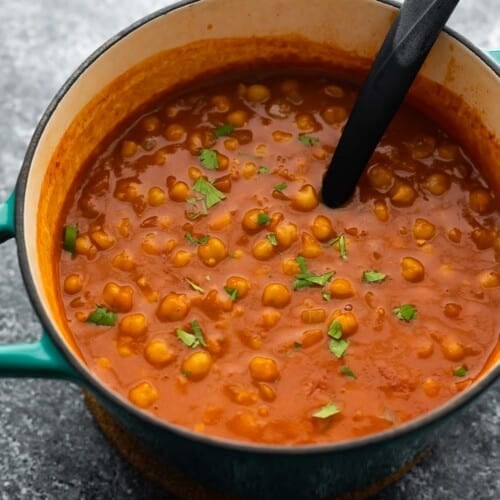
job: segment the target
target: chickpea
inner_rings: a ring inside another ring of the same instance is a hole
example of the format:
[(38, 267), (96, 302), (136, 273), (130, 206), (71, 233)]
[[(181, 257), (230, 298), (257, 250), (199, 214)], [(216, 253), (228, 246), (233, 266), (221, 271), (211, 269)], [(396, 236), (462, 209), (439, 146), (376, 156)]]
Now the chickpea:
[(184, 250), (178, 250), (174, 255), (172, 258), (172, 265), (175, 267), (183, 267), (187, 265), (190, 261), (192, 257), (192, 253)]
[(119, 221), (119, 222), (117, 226), (117, 230), (120, 236), (124, 237), (125, 238), (129, 236), (130, 236), (131, 230), (131, 226), (130, 219), (128, 218), (124, 218)]
[(420, 339), (416, 347), (416, 353), (418, 357), (423, 359), (427, 358), (431, 356), (434, 350), (434, 345), (431, 339), (427, 337), (427, 338), (424, 337)]
[(145, 315), (141, 313), (134, 313), (123, 317), (119, 323), (118, 328), (120, 335), (132, 337), (134, 338), (141, 337), (147, 332), (148, 326), (147, 320)]
[(197, 167), (192, 166), (188, 168), (188, 175), (191, 180), (195, 181), (199, 178), (203, 176), (203, 174), (201, 170)]
[(311, 229), (314, 236), (318, 241), (324, 242), (332, 239), (336, 234), (334, 230), (331, 222), (329, 218), (322, 215), (317, 215), (314, 220)]
[(270, 98), (271, 94), (269, 88), (264, 85), (258, 84), (253, 84), (248, 87), (246, 96), (249, 101), (254, 102), (264, 102)]
[(417, 160), (427, 158), (433, 154), (436, 147), (436, 139), (431, 136), (424, 136), (417, 139), (411, 146), (411, 152), (412, 158)]
[(255, 176), (257, 172), (257, 167), (255, 163), (251, 162), (245, 162), (241, 169), (241, 174), (245, 179), (249, 179)]
[(140, 408), (145, 409), (151, 406), (158, 400), (159, 396), (158, 390), (149, 382), (144, 382), (137, 385), (130, 390), (128, 396), (131, 402)]
[(242, 405), (249, 405), (253, 404), (257, 402), (257, 394), (253, 391), (247, 389), (243, 386), (238, 384), (227, 384), (224, 388), (226, 394), (234, 403)]
[(491, 213), (494, 209), (494, 202), (487, 189), (479, 188), (471, 191), (469, 195), (469, 205), (471, 209), (475, 212), (479, 214), (486, 214)]
[(182, 363), (182, 372), (189, 380), (198, 381), (204, 378), (209, 373), (213, 363), (212, 357), (210, 353), (205, 351), (197, 351), (187, 356)]
[(276, 361), (270, 358), (265, 357), (261, 356), (256, 356), (250, 360), (249, 365), (249, 370), (251, 375), (254, 380), (261, 382), (273, 382), (279, 379), (279, 370)]
[(103, 299), (107, 305), (109, 305), (111, 309), (117, 312), (127, 312), (131, 310), (133, 306), (133, 289), (128, 286), (120, 286), (112, 282), (108, 282), (103, 289)]
[(152, 365), (159, 368), (167, 365), (175, 359), (175, 355), (172, 350), (165, 341), (158, 339), (149, 342), (146, 346), (144, 352), (144, 356), (147, 361)]
[(141, 120), (141, 126), (143, 130), (143, 131), (151, 133), (157, 132), (159, 130), (161, 123), (158, 117), (154, 116), (147, 116)]
[(291, 204), (294, 209), (301, 211), (310, 211), (317, 207), (319, 200), (316, 192), (313, 186), (309, 184), (307, 184), (301, 187), (293, 199)]
[(302, 113), (297, 115), (295, 119), (296, 125), (299, 130), (306, 132), (311, 132), (317, 129), (317, 124), (313, 116), (309, 114)]
[(93, 258), (97, 251), (96, 247), (92, 243), (87, 235), (79, 235), (76, 240), (75, 245), (75, 252), (80, 255), (84, 255), (89, 258)]
[(334, 105), (336, 106), (329, 106), (324, 109), (321, 113), (321, 115), (327, 124), (331, 125), (337, 125), (343, 122), (347, 119), (347, 110), (342, 106)]
[(383, 200), (376, 200), (374, 203), (373, 209), (374, 213), (378, 220), (382, 222), (386, 222), (389, 218), (389, 210), (387, 205), (385, 201)]
[(126, 140), (122, 142), (121, 149), (121, 155), (123, 159), (129, 158), (135, 155), (137, 151), (138, 147), (138, 146), (134, 141)]
[(179, 124), (170, 124), (165, 130), (164, 134), (165, 138), (169, 141), (178, 142), (182, 141), (185, 138), (186, 132), (185, 128)]
[(479, 277), (480, 283), (483, 288), (492, 288), (499, 287), (500, 285), (500, 274), (496, 272), (492, 271), (484, 271)]
[(150, 255), (158, 255), (161, 253), (161, 249), (157, 241), (156, 233), (147, 233), (143, 238), (141, 245), (141, 249), (146, 253)]
[(259, 436), (261, 432), (260, 426), (255, 417), (249, 412), (245, 411), (237, 414), (231, 419), (227, 423), (227, 425), (231, 431), (238, 435), (243, 436), (251, 440), (256, 440)]
[(441, 347), (444, 355), (446, 359), (453, 361), (461, 361), (465, 356), (465, 350), (464, 346), (451, 336), (445, 336), (441, 341)]
[(451, 179), (447, 174), (436, 172), (437, 173), (430, 174), (425, 180), (422, 185), (424, 189), (425, 189), (435, 196), (439, 196), (445, 193), (450, 188), (451, 184)]
[(436, 230), (435, 225), (425, 219), (421, 218), (417, 218), (414, 224), (413, 229), (413, 234), (416, 240), (429, 240), (435, 236)]
[(244, 214), (242, 221), (242, 226), (244, 230), (248, 233), (252, 234), (257, 232), (261, 230), (265, 227), (265, 224), (259, 224), (259, 215), (265, 214), (265, 211), (261, 209), (251, 209)]
[(91, 233), (90, 232), (89, 236), (91, 240), (94, 244), (99, 250), (105, 250), (111, 248), (115, 243), (115, 239), (110, 235), (104, 231), (95, 231)]
[(416, 199), (417, 193), (411, 185), (406, 182), (402, 181), (397, 181), (391, 189), (389, 193), (391, 201), (395, 206), (402, 207), (411, 206)]
[(347, 337), (353, 334), (357, 331), (358, 327), (358, 321), (356, 316), (353, 312), (347, 311), (349, 312), (341, 312), (339, 309), (332, 314), (331, 319), (332, 321), (335, 320), (339, 322), (341, 326), (342, 330), (343, 336)]
[(70, 274), (65, 278), (63, 287), (65, 292), (72, 295), (80, 292), (83, 286), (83, 282), (82, 277), (78, 274)]
[(375, 165), (369, 169), (368, 174), (368, 179), (371, 186), (376, 189), (380, 191), (384, 192), (388, 190), (393, 186), (394, 182), (394, 176), (392, 172), (387, 168), (381, 165)]
[(422, 385), (423, 390), (427, 396), (432, 397), (433, 397), (437, 396), (440, 391), (441, 387), (441, 386), (440, 382), (435, 379), (431, 377), (430, 377), (426, 379), (425, 380)]
[(312, 330), (307, 330), (303, 332), (300, 343), (303, 348), (307, 348), (319, 342), (323, 339), (325, 335), (323, 331), (319, 329), (310, 329)]
[(230, 226), (232, 222), (232, 218), (231, 213), (226, 213), (209, 222), (209, 228), (212, 230), (219, 231), (217, 230), (222, 230)]
[(168, 193), (171, 200), (178, 202), (185, 202), (187, 198), (191, 197), (191, 192), (189, 186), (185, 182), (181, 181), (177, 181), (168, 189)]
[(262, 313), (259, 325), (263, 327), (264, 329), (269, 330), (277, 324), (281, 318), (281, 313), (275, 310), (267, 310)]
[(228, 251), (225, 245), (219, 238), (215, 237), (210, 237), (207, 242), (198, 246), (197, 250), (197, 254), (201, 261), (206, 265), (212, 268), (227, 257)]
[(154, 162), (155, 164), (160, 166), (165, 164), (167, 160), (168, 154), (168, 152), (166, 148), (161, 148), (155, 152), (154, 157)]
[(245, 278), (237, 276), (232, 276), (227, 279), (226, 284), (226, 288), (234, 289), (238, 291), (238, 299), (244, 298), (248, 293), (250, 289), (250, 285), (249, 281)]
[(281, 269), (284, 274), (291, 276), (298, 275), (296, 274), (300, 273), (300, 268), (298, 264), (295, 259), (291, 258), (285, 258), (281, 263)]
[(447, 235), (449, 240), (455, 243), (460, 243), (461, 239), (462, 233), (459, 228), (450, 228), (452, 229), (448, 230)]
[(303, 323), (309, 324), (322, 323), (326, 318), (326, 311), (321, 308), (316, 308), (312, 309), (306, 309), (301, 312), (301, 319)]
[(243, 127), (247, 124), (248, 120), (248, 115), (246, 111), (242, 110), (236, 110), (231, 112), (226, 116), (226, 118), (227, 122), (235, 127)]
[(156, 207), (160, 206), (165, 203), (166, 197), (164, 190), (158, 187), (152, 187), (148, 192), (148, 202), (150, 206)]
[(483, 250), (489, 248), (493, 245), (494, 241), (494, 236), (493, 232), (485, 228), (479, 227), (474, 229), (470, 236), (472, 240), (478, 249)]
[(274, 388), (270, 385), (266, 383), (262, 382), (261, 381), (258, 385), (259, 396), (265, 401), (270, 402), (274, 401), (276, 398), (276, 392)]
[(349, 280), (342, 278), (337, 278), (332, 280), (330, 284), (330, 292), (333, 298), (341, 299), (348, 298), (354, 296), (355, 292), (354, 288)]
[(289, 142), (292, 140), (293, 136), (292, 134), (287, 132), (278, 130), (273, 132), (272, 135), (274, 142), (280, 143), (284, 143)]
[(211, 98), (211, 103), (215, 108), (216, 112), (224, 113), (228, 112), (231, 106), (231, 104), (230, 100), (227, 96), (223, 95), (216, 95)]
[(331, 84), (327, 84), (323, 89), (324, 93), (329, 96), (335, 98), (341, 98), (345, 96), (345, 93), (343, 89), (339, 85)]
[(157, 317), (162, 321), (176, 321), (183, 320), (187, 315), (190, 309), (190, 303), (185, 294), (178, 294), (174, 292), (171, 292), (161, 301), (156, 312)]
[(262, 297), (262, 305), (267, 306), (278, 308), (282, 308), (289, 304), (291, 300), (291, 293), (285, 285), (278, 283), (272, 283), (267, 285), (264, 289)]
[(449, 143), (443, 143), (438, 146), (438, 154), (441, 159), (449, 161), (457, 159), (459, 151), (457, 146), (455, 144)]
[(453, 319), (458, 318), (462, 310), (462, 308), (459, 304), (453, 303), (446, 303), (444, 309), (444, 313), (448, 318)]
[(289, 248), (298, 238), (298, 229), (296, 225), (288, 222), (285, 222), (278, 225), (275, 229), (275, 236), (280, 250), (285, 250)]
[(410, 282), (418, 282), (424, 280), (425, 270), (424, 265), (418, 260), (412, 257), (404, 257), (401, 262), (401, 274), (404, 279)]
[(312, 258), (319, 257), (323, 252), (321, 245), (317, 242), (313, 236), (308, 233), (304, 232), (301, 236), (301, 249), (300, 254), (304, 257), (308, 258)]

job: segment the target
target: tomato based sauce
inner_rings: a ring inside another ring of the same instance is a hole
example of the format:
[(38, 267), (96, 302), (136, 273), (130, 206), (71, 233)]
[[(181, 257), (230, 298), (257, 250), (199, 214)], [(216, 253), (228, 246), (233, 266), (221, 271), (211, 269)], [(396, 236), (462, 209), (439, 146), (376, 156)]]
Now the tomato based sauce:
[(61, 299), (70, 329), (86, 363), (99, 378), (137, 406), (165, 420), (199, 432), (232, 439), (275, 444), (304, 444), (345, 440), (388, 429), (430, 411), (463, 390), (479, 374), (498, 343), (498, 306), (500, 299), (500, 220), (493, 194), (467, 156), (446, 133), (412, 108), (403, 106), (379, 144), (352, 199), (345, 207), (333, 211), (319, 202), (321, 182), (358, 90), (324, 75), (295, 76), (270, 75), (257, 80), (242, 78), (164, 98), (119, 129), (91, 161), (68, 203), (62, 222), (64, 241), (60, 257)]

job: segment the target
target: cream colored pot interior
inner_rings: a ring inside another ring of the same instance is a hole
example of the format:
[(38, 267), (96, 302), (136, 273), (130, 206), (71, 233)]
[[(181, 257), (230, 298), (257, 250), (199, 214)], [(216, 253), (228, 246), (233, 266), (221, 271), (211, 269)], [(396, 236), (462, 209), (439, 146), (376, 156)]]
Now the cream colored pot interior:
[[(53, 319), (58, 330), (74, 348), (58, 305), (58, 278), (53, 266), (53, 257), (60, 244), (57, 214), (61, 211), (67, 193), (86, 159), (100, 141), (108, 135), (118, 123), (157, 95), (191, 81), (204, 74), (219, 71), (222, 65), (229, 71), (238, 64), (250, 65), (254, 62), (281, 61), (286, 64), (308, 63), (331, 66), (343, 71), (361, 74), (367, 69), (396, 14), (395, 8), (370, 0), (216, 0), (201, 0), (156, 18), (130, 33), (113, 45), (87, 68), (60, 101), (42, 135), (34, 155), (25, 199), (24, 218), (26, 244), (31, 270), (41, 302)], [(500, 119), (499, 80), (495, 73), (466, 48), (447, 35), (442, 35), (433, 50), (413, 91), (413, 99), (428, 112), (436, 112), (436, 119), (449, 125), (448, 130), (459, 138), (471, 155), (481, 159), (486, 175), (496, 190), (500, 194)]]

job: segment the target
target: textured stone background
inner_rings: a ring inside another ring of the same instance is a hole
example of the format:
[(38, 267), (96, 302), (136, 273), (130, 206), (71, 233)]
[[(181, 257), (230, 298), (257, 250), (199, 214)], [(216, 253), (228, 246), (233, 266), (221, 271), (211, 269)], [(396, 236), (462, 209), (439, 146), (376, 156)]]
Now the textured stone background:
[[(125, 463), (97, 430), (83, 403), (79, 389), (66, 383), (49, 381), (18, 380), (0, 382), (0, 499), (100, 499), (111, 498), (147, 499), (167, 497)], [(13, 188), (28, 142), (40, 116), (54, 94), (83, 58), (116, 32), (142, 16), (171, 2), (155, 0), (0, 0), (0, 200), (4, 199)], [(378, 500), (401, 499), (465, 500), (500, 498), (500, 382), (494, 386), (446, 429), (430, 455), (407, 476), (378, 496)], [(33, 340), (39, 335), (40, 327), (26, 297), (18, 270), (15, 244), (11, 241), (0, 248), (0, 343)], [(462, 0), (449, 24), (480, 46), (486, 48), (500, 48), (500, 0)]]

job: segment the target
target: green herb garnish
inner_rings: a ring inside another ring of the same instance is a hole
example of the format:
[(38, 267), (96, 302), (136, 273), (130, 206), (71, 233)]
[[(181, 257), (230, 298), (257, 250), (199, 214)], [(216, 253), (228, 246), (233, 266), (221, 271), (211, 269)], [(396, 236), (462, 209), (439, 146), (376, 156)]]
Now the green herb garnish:
[(273, 189), (280, 192), (284, 190), (288, 187), (288, 184), (284, 182), (279, 184), (278, 184), (273, 187)]
[(357, 379), (357, 376), (353, 373), (351, 369), (345, 365), (340, 368), (340, 373), (348, 378), (355, 379)]
[(233, 252), (229, 252), (228, 255), (229, 258), (234, 259), (236, 258), (236, 254)]
[(384, 273), (376, 271), (370, 270), (366, 271), (364, 271), (362, 277), (363, 281), (367, 283), (380, 283), (384, 281), (386, 279), (387, 275)]
[(276, 237), (277, 236), (273, 233), (270, 233), (266, 235), (266, 239), (270, 242), (272, 246), (277, 246), (278, 244)]
[(97, 306), (95, 311), (93, 311), (88, 317), (86, 322), (91, 323), (101, 326), (115, 326), (117, 318), (117, 314), (113, 312), (102, 306)]
[(468, 371), (466, 367), (465, 366), (462, 366), (455, 368), (453, 372), (453, 375), (457, 377), (464, 377), (467, 375)]
[(328, 245), (331, 246), (335, 245), (337, 243), (339, 248), (339, 252), (341, 257), (343, 260), (347, 260), (347, 253), (346, 240), (344, 235), (340, 235), (329, 242)]
[(216, 170), (219, 166), (216, 152), (212, 150), (208, 149), (201, 149), (199, 156), (200, 161), (203, 167), (209, 170)]
[(235, 127), (233, 125), (229, 124), (223, 124), (215, 129), (214, 132), (215, 136), (219, 138), (220, 137), (228, 136), (233, 132)]
[(195, 320), (191, 322), (191, 327), (193, 331), (196, 338), (202, 346), (206, 347), (207, 345), (204, 338), (203, 333), (198, 323), (199, 322)]
[(200, 345), (205, 346), (207, 345), (204, 338), (203, 333), (197, 321), (193, 320), (190, 325), (193, 333), (188, 332), (179, 328), (175, 330), (177, 336), (187, 347), (194, 348), (198, 347)]
[(328, 347), (330, 352), (340, 359), (346, 351), (349, 345), (348, 341), (342, 338), (343, 335), (341, 323), (337, 320), (333, 320), (328, 329), (328, 336), (332, 338), (329, 342)]
[(230, 299), (233, 303), (238, 297), (238, 293), (239, 293), (237, 289), (229, 287), (224, 287), (224, 289), (229, 296)]
[(204, 200), (207, 210), (221, 201), (226, 198), (224, 194), (216, 188), (214, 187), (212, 183), (200, 176), (196, 181), (193, 186), (193, 190), (205, 196)]
[(75, 226), (69, 225), (64, 226), (63, 245), (64, 250), (73, 254), (75, 251), (76, 246), (76, 242), (78, 235), (78, 228)]
[(322, 295), (323, 300), (328, 301), (332, 300), (331, 299), (331, 293), (325, 292), (323, 292)]
[(298, 139), (301, 143), (307, 146), (313, 147), (319, 143), (319, 138), (318, 138), (304, 134), (299, 134)]
[(185, 238), (188, 242), (189, 243), (193, 245), (200, 245), (204, 244), (209, 240), (209, 236), (207, 235), (203, 236), (200, 238), (194, 238), (192, 234), (189, 231), (184, 234)]
[(271, 218), (268, 214), (264, 213), (259, 213), (257, 216), (257, 223), (260, 225), (264, 225), (270, 222)]
[(258, 174), (265, 174), (269, 173), (269, 168), (265, 166), (260, 166), (257, 171)]
[(184, 278), (184, 279), (189, 286), (194, 290), (200, 293), (201, 294), (205, 293), (204, 292), (203, 288), (193, 281), (187, 278)]
[(335, 405), (333, 403), (329, 403), (321, 408), (321, 409), (313, 414), (313, 417), (317, 418), (324, 419), (331, 417), (339, 413), (340, 413), (340, 409)]
[(320, 275), (308, 271), (305, 259), (303, 256), (299, 256), (295, 259), (298, 264), (300, 269), (300, 273), (295, 276), (295, 281), (293, 285), (295, 291), (296, 290), (311, 286), (323, 286), (330, 281), (334, 274), (333, 270)]
[(395, 314), (397, 318), (403, 321), (408, 322), (416, 318), (417, 312), (416, 308), (409, 304), (404, 304), (400, 306), (393, 309), (393, 313)]
[(338, 340), (342, 338), (343, 333), (342, 331), (342, 327), (341, 323), (337, 320), (333, 320), (328, 329), (328, 335), (334, 339)]

